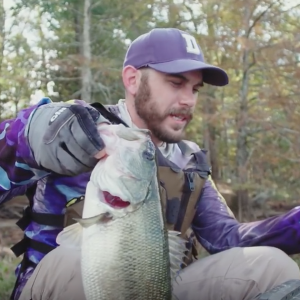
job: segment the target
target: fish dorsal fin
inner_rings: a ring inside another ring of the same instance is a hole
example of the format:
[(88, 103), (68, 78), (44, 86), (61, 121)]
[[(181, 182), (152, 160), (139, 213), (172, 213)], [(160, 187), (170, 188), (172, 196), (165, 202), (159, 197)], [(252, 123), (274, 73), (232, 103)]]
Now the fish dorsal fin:
[(56, 239), (56, 243), (61, 246), (64, 247), (72, 248), (76, 249), (81, 248), (82, 234), (82, 226), (78, 223), (76, 223), (71, 225), (64, 228), (58, 235)]

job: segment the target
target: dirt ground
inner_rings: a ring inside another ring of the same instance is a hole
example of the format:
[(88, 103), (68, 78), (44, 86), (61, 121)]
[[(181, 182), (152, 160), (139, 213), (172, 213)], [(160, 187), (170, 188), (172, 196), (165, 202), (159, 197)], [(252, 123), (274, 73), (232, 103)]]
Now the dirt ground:
[(13, 288), (15, 280), (15, 276), (14, 272), (22, 257), (16, 258), (10, 247), (20, 241), (23, 237), (23, 231), (15, 224), (22, 215), (23, 208), (29, 203), (25, 197), (17, 197), (6, 203), (0, 206), (0, 300), (9, 300), (11, 292)]
[(15, 269), (21, 260), (22, 257), (16, 258), (14, 254), (11, 250), (10, 247), (14, 244), (21, 240), (23, 236), (23, 232), (14, 224), (18, 220), (10, 219), (2, 219), (1, 217), (0, 222), (0, 300), (9, 300), (10, 295), (14, 285), (15, 279), (16, 278), (14, 274)]
[(15, 224), (21, 216), (23, 211), (24, 207), (28, 205), (28, 201), (26, 197), (16, 197), (0, 206), (0, 247), (9, 247), (21, 240), (23, 236), (22, 230)]

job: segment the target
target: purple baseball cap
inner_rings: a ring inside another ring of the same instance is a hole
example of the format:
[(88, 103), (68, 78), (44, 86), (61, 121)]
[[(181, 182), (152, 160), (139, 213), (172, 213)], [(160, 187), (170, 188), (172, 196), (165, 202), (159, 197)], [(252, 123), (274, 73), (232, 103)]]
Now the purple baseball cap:
[(138, 69), (144, 67), (149, 67), (160, 72), (172, 74), (177, 73), (181, 73), (194, 70), (201, 70), (203, 74), (203, 82), (211, 85), (220, 86), (227, 85), (229, 81), (227, 73), (222, 69), (212, 65), (205, 63), (203, 55), (200, 47), (197, 43), (195, 38), (186, 32), (173, 28), (156, 28), (147, 33), (143, 34), (133, 41), (127, 51), (124, 62), (123, 67), (130, 65)]

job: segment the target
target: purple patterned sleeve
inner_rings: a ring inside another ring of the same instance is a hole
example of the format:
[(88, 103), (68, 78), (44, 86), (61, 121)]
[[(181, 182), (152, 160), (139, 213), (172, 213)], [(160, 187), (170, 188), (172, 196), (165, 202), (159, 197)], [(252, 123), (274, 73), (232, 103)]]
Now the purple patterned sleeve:
[(36, 105), (20, 111), (15, 119), (6, 120), (0, 123), (0, 204), (8, 200), (17, 195), (25, 194), (26, 188), (48, 174), (46, 171), (39, 169), (32, 155), (27, 138), (27, 124), (29, 123), (33, 113), (38, 106), (51, 102), (49, 98), (44, 98)]
[(300, 253), (300, 207), (297, 207), (286, 213), (281, 215), (253, 222), (245, 223), (240, 223), (234, 218), (221, 195), (217, 190), (212, 180), (210, 178), (205, 184), (202, 195), (197, 208), (197, 213), (193, 222), (193, 229), (198, 240), (207, 251), (212, 254), (234, 247), (265, 246), (272, 246), (280, 249), (290, 255)]

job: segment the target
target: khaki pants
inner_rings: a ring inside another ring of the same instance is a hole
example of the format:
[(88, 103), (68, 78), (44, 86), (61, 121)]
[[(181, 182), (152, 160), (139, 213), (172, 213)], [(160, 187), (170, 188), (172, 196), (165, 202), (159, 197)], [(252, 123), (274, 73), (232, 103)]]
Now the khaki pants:
[[(300, 273), (297, 264), (283, 252), (278, 249), (270, 247), (250, 247), (248, 248), (235, 248), (198, 260), (183, 270), (177, 279), (177, 283), (173, 284), (175, 294), (179, 300), (251, 300), (260, 294), (279, 284), (291, 279), (300, 279)], [(25, 286), (19, 300), (85, 300), (81, 281), (80, 262), (80, 252), (69, 249), (58, 247), (47, 255), (39, 264)]]

